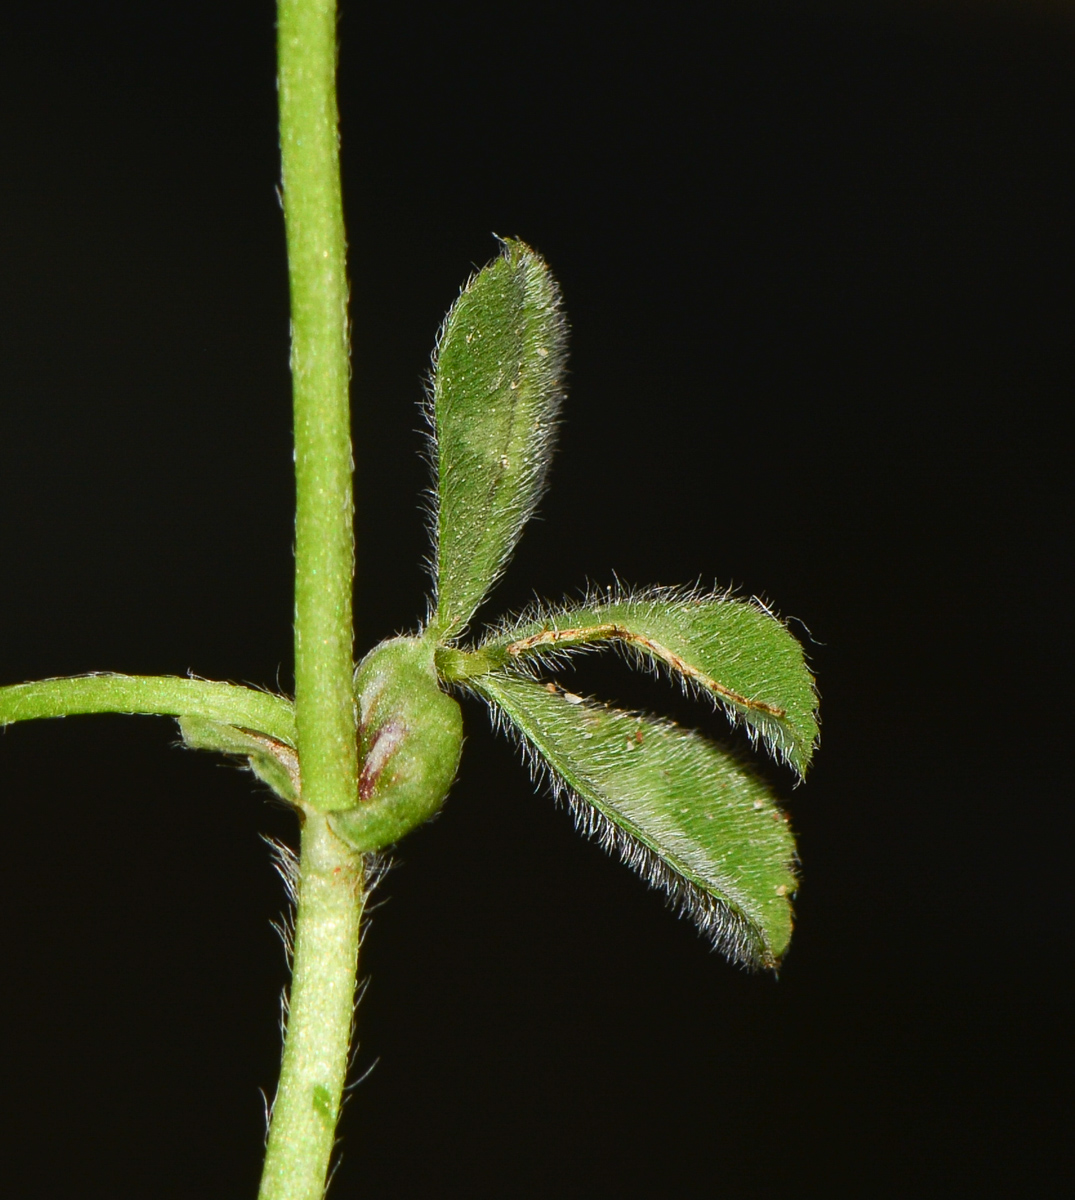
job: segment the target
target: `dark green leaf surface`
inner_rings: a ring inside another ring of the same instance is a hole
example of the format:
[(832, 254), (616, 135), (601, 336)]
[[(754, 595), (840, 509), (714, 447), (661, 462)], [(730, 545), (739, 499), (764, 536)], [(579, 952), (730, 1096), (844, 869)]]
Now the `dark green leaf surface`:
[(654, 589), (624, 596), (615, 591), (580, 603), (545, 609), (499, 630), (483, 642), (478, 652), (500, 662), (550, 661), (570, 652), (613, 644), (624, 648), (644, 664), (664, 669), (691, 689), (706, 694), (803, 777), (807, 769), (818, 737), (814, 680), (805, 663), (802, 647), (780, 621), (758, 603), (734, 599), (725, 594), (701, 594), (671, 589)]
[(501, 255), (470, 280), (446, 318), (439, 337), (432, 384), (432, 417), (437, 476), (436, 553), (437, 605), (436, 632), (443, 641), (461, 632), (504, 566), (543, 489), (562, 394), (567, 332), (556, 284), (541, 257), (520, 241), (507, 241)]
[(505, 727), (520, 734), (537, 768), (548, 765), (558, 788), (566, 791), (578, 827), (620, 855), (652, 885), (662, 889), (728, 957), (753, 966), (775, 966), (789, 943), (792, 925), (790, 896), (796, 887), (794, 838), (767, 785), (729, 754), (698, 734), (657, 719), (607, 708), (514, 673), (498, 672), (472, 680), (470, 686), (490, 700)]

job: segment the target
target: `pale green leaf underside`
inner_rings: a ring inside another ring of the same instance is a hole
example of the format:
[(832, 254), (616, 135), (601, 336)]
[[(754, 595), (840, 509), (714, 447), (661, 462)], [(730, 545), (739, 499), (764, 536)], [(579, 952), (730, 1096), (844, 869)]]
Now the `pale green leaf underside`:
[(472, 279), (447, 315), (439, 337), (432, 384), (432, 417), (437, 475), (436, 628), (441, 639), (450, 639), (462, 630), (504, 566), (543, 489), (561, 398), (567, 334), (557, 287), (542, 258), (520, 241), (507, 241), (501, 255)]
[(213, 721), (197, 716), (184, 716), (179, 718), (179, 724), (184, 743), (190, 749), (207, 750), (245, 759), (251, 771), (281, 798), (290, 803), (298, 804), (301, 794), (301, 782), (297, 754), (291, 746), (269, 736)]
[(494, 632), (478, 650), (502, 661), (554, 660), (568, 652), (613, 644), (629, 651), (636, 660), (664, 669), (692, 690), (706, 694), (803, 777), (809, 764), (818, 736), (814, 679), (806, 665), (802, 648), (781, 622), (756, 603), (731, 598), (724, 594), (700, 594), (669, 589), (654, 589), (631, 596), (611, 595), (546, 609)]
[(558, 786), (566, 789), (578, 827), (612, 849), (654, 886), (661, 887), (727, 956), (750, 965), (775, 966), (788, 945), (792, 926), (790, 895), (796, 887), (794, 836), (765, 783), (725, 751), (698, 734), (657, 719), (604, 707), (514, 673), (496, 672), (471, 681), (469, 685), (492, 702), (507, 729), (521, 734), (536, 766), (548, 765)]

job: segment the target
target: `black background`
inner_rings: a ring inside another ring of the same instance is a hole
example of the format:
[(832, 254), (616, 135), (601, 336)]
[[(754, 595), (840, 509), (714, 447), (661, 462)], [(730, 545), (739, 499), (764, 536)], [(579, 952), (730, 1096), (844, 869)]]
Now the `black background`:
[[(462, 280), (496, 250), (490, 233), (523, 235), (550, 259), (574, 325), (571, 393), (548, 497), (487, 614), (596, 581), (734, 583), (806, 622), (823, 698), (824, 744), (804, 789), (774, 770), (798, 829), (804, 870), (795, 941), (778, 980), (730, 968), (622, 867), (582, 841), (470, 706), (462, 775), (442, 816), (402, 846), (365, 940), (358, 1071), (377, 1065), (349, 1102), (334, 1196), (1052, 1195), (1071, 1116), (1066, 1001), (1070, 888), (1068, 614), (1061, 595), (1060, 409), (1071, 388), (1075, 22), (1063, 7), (757, 2), (644, 9), (343, 7), (340, 89), (354, 315), (360, 650), (424, 613), (419, 398), (436, 326)], [(0, 682), (96, 669), (201, 675), (290, 688), (291, 505), (286, 275), (277, 165), (271, 5), (269, 3), (43, 4), (2, 18), (0, 237)], [(173, 746), (171, 722), (99, 717), (15, 727), (0, 737), (4, 857), (2, 1188), (10, 1196), (253, 1196), (262, 1145), (262, 1088), (274, 1088), (283, 955), (268, 924), (283, 901), (259, 832), (292, 838), (291, 818), (254, 795), (247, 776)], [(576, 685), (719, 731), (719, 722), (617, 666), (589, 667)]]

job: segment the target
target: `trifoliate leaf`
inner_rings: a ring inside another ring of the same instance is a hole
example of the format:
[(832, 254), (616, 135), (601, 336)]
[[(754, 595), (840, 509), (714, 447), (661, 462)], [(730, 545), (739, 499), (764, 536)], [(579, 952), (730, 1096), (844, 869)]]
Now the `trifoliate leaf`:
[(708, 696), (803, 777), (807, 769), (818, 737), (814, 680), (806, 665), (802, 648), (785, 626), (758, 602), (735, 599), (724, 593), (703, 594), (663, 587), (635, 593), (610, 592), (556, 608), (543, 608), (499, 629), (483, 641), (476, 653), (491, 663), (549, 662), (572, 652), (616, 644), (637, 662), (666, 671), (693, 691)]
[(439, 336), (432, 381), (431, 413), (437, 480), (436, 536), (437, 634), (444, 641), (459, 634), (503, 568), (540, 497), (553, 444), (556, 419), (562, 397), (566, 347), (566, 322), (561, 312), (558, 288), (541, 257), (520, 241), (506, 241), (501, 255), (471, 279), (446, 317)]
[(608, 708), (515, 673), (495, 672), (470, 681), (469, 686), (491, 701), (503, 726), (520, 736), (538, 771), (547, 766), (557, 791), (565, 793), (579, 829), (596, 839), (668, 896), (728, 957), (753, 966), (775, 966), (789, 943), (792, 925), (790, 895), (796, 887), (794, 838), (766, 784), (730, 754), (696, 733), (658, 719)]

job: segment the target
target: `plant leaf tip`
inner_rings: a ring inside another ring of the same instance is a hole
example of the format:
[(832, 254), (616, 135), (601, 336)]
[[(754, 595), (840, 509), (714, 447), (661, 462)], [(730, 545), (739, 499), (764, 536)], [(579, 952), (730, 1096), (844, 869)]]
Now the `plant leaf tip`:
[(664, 892), (672, 907), (692, 920), (707, 939), (730, 959), (752, 968), (774, 966), (786, 948), (791, 932), (790, 897), (796, 886), (794, 841), (786, 819), (764, 781), (734, 756), (698, 734), (654, 717), (601, 705), (513, 671), (498, 671), (473, 679), (467, 685), (489, 702), (494, 724), (520, 745), (534, 780), (547, 783), (554, 797), (566, 803), (579, 831), (618, 856), (654, 889)]
[(444, 639), (456, 638), (504, 569), (525, 525), (543, 494), (562, 399), (567, 336), (559, 289), (542, 257), (519, 239), (504, 239), (500, 255), (470, 279), (446, 317), (437, 340), (427, 412), (432, 426), (431, 458), (435, 466), (436, 488), (433, 506), (436, 625)]

